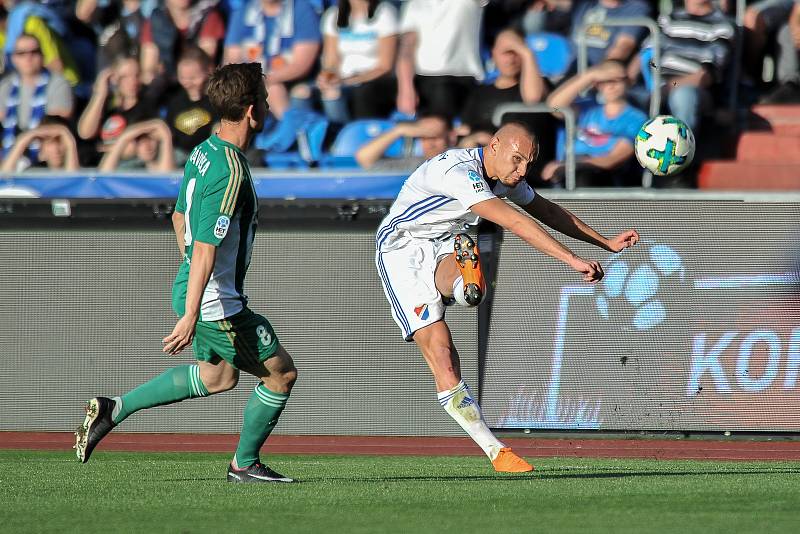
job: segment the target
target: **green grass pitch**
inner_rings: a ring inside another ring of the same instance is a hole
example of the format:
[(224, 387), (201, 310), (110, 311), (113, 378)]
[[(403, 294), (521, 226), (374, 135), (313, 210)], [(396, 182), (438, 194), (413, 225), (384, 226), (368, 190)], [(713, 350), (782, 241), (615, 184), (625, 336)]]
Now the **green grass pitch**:
[(0, 451), (0, 532), (133, 532), (137, 533), (262, 532), (376, 533), (387, 532), (435, 533), (578, 532), (677, 532), (681, 533), (800, 532), (800, 463), (560, 459), (537, 460), (534, 475), (494, 474), (486, 458), (474, 457), (277, 456), (267, 462), (280, 472), (301, 479), (299, 484), (235, 485), (224, 481), (229, 456), (217, 454), (135, 453), (97, 452), (89, 463), (81, 466), (69, 452)]

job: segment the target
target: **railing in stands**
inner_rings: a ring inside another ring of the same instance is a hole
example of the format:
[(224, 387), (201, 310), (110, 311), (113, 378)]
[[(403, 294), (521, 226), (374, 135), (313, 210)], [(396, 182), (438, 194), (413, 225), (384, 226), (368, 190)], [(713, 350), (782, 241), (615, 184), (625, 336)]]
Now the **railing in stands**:
[(552, 107), (546, 104), (526, 104), (519, 103), (515, 104), (505, 104), (497, 107), (493, 115), (493, 121), (496, 126), (501, 125), (503, 116), (508, 113), (559, 113), (563, 115), (566, 129), (565, 142), (565, 186), (567, 190), (572, 190), (576, 188), (575, 167), (575, 158), (574, 145), (576, 122), (575, 111), (571, 108), (564, 108), (564, 109)]

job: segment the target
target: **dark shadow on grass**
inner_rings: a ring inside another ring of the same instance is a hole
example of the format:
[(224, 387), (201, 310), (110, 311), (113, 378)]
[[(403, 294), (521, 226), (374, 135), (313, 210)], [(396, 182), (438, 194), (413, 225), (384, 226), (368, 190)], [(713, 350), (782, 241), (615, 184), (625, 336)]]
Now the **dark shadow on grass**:
[(567, 472), (537, 471), (527, 474), (462, 475), (444, 476), (411, 475), (407, 476), (363, 477), (332, 477), (324, 478), (316, 477), (303, 479), (307, 482), (321, 482), (332, 481), (382, 483), (387, 482), (426, 481), (493, 481), (512, 482), (529, 481), (535, 479), (605, 479), (639, 477), (668, 477), (716, 475), (720, 476), (800, 474), (800, 469), (787, 468), (786, 469), (742, 470), (714, 471), (628, 471), (606, 472)]
[[(800, 468), (787, 468), (745, 470), (741, 469), (720, 470), (686, 471), (639, 471), (615, 470), (608, 468), (594, 469), (590, 472), (580, 472), (576, 469), (556, 468), (550, 468), (523, 474), (454, 475), (360, 476), (338, 477), (311, 477), (297, 480), (292, 484), (336, 481), (341, 482), (353, 482), (376, 483), (416, 481), (430, 482), (445, 481), (494, 481), (513, 482), (528, 481), (536, 479), (552, 480), (565, 479), (609, 479), (642, 477), (721, 476), (762, 475), (800, 475)], [(163, 482), (175, 482), (224, 481), (223, 477), (205, 477), (203, 478), (170, 478), (157, 480)], [(271, 483), (280, 487), (285, 483)]]

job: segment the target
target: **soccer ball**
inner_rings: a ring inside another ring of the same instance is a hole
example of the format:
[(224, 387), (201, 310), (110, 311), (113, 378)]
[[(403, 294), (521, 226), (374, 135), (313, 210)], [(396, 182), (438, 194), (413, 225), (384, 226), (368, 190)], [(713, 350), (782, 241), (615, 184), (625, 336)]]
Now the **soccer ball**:
[(695, 152), (695, 138), (688, 126), (682, 121), (672, 116), (662, 115), (649, 120), (641, 127), (634, 141), (635, 154), (640, 165), (655, 175), (662, 176), (672, 175), (681, 171), (691, 163)]
[(685, 271), (682, 260), (676, 251), (667, 245), (658, 244), (650, 247), (647, 251), (647, 257), (644, 261), (632, 262), (617, 257), (605, 269), (605, 275), (597, 290), (595, 302), (599, 315), (605, 319), (629, 323), (637, 330), (648, 330), (662, 323), (667, 318), (667, 308), (660, 297), (679, 292), (678, 286), (684, 285)]

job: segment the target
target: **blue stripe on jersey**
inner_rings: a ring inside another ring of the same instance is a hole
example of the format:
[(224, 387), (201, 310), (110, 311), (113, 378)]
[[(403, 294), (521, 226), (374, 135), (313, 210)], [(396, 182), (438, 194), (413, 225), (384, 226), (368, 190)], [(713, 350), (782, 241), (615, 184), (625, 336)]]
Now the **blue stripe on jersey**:
[(387, 231), (391, 231), (391, 226), (401, 218), (405, 217), (411, 210), (420, 205), (436, 199), (448, 198), (442, 195), (441, 195), (436, 195), (424, 199), (409, 206), (404, 212), (399, 215), (395, 217), (384, 226), (378, 229), (376, 240), (377, 241), (381, 240), (381, 234)]
[(388, 232), (385, 232), (384, 235), (377, 244), (377, 248), (379, 249), (388, 237), (392, 234), (399, 224), (412, 221), (420, 217), (425, 214), (445, 205), (450, 202), (454, 201), (456, 199), (445, 197), (441, 197), (440, 199), (434, 202), (418, 208), (403, 219), (397, 219), (391, 226), (387, 227)]
[(404, 333), (404, 337), (408, 337), (410, 334), (410, 325), (395, 294), (388, 277), (382, 258), (382, 253), (378, 252), (378, 261), (379, 273), (389, 294), (391, 303), (396, 316), (397, 316), (402, 325)]

